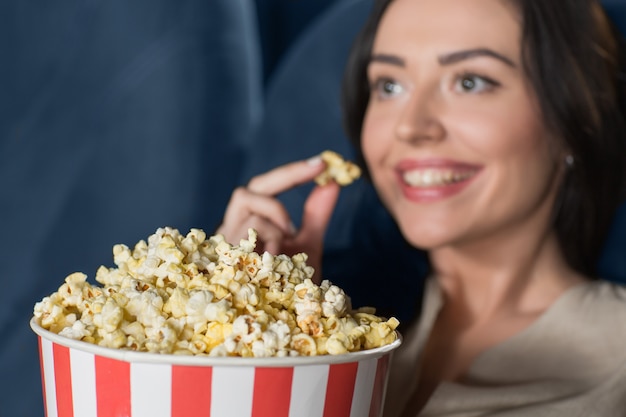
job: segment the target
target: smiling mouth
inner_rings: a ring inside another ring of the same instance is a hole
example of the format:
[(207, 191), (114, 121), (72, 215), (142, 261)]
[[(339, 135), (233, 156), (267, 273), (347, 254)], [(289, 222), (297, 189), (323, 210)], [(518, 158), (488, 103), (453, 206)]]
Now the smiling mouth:
[(412, 187), (424, 188), (433, 187), (444, 186), (459, 183), (467, 180), (474, 176), (479, 171), (475, 169), (454, 170), (450, 169), (434, 169), (425, 169), (411, 170), (403, 172), (402, 177), (403, 181), (408, 185)]

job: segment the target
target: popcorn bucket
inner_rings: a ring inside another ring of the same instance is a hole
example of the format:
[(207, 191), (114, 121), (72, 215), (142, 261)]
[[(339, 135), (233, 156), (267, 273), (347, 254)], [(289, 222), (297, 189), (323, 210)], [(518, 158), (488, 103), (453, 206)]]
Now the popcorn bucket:
[(379, 348), (347, 354), (306, 357), (268, 358), (215, 357), (165, 355), (107, 348), (67, 338), (42, 329), (33, 318), (29, 325), (38, 336), (46, 417), (284, 417), (368, 417), (381, 416), (388, 376), (389, 362), (394, 351), (401, 343), (400, 336), (394, 343)]

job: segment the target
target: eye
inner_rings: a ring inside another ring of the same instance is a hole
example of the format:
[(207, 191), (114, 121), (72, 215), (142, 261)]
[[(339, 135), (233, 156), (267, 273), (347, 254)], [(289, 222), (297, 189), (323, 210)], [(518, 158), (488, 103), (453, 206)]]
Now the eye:
[(374, 82), (372, 87), (372, 91), (377, 97), (381, 99), (385, 99), (390, 98), (403, 92), (404, 90), (403, 86), (394, 80), (390, 78), (380, 78)]
[(479, 93), (486, 92), (492, 90), (500, 84), (495, 81), (486, 77), (473, 74), (466, 73), (456, 77), (455, 82), (454, 88), (456, 92), (463, 93)]

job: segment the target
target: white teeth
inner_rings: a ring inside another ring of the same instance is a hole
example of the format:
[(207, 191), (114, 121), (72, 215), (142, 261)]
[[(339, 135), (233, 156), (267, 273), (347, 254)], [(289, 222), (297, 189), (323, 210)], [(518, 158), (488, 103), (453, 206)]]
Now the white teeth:
[(429, 169), (425, 170), (415, 170), (404, 172), (403, 177), (404, 181), (409, 185), (415, 187), (426, 187), (446, 185), (462, 181), (469, 178), (475, 174), (475, 171), (461, 171), (463, 172), (448, 170)]

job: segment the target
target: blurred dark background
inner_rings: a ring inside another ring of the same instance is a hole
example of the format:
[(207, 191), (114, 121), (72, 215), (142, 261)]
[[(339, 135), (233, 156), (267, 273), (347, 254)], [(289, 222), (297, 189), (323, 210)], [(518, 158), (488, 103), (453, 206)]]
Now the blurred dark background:
[[(339, 95), (341, 73), (350, 44), (371, 6), (372, 0), (134, 0), (66, 0), (58, 3), (39, 0), (7, 0), (0, 2), (0, 236), (0, 365), (0, 417), (43, 417), (43, 408), (36, 338), (27, 325), (35, 302), (58, 288), (68, 273), (81, 270), (93, 278), (98, 265), (112, 266), (112, 246), (117, 243), (132, 245), (162, 226), (174, 226), (184, 233), (194, 226), (212, 232), (218, 224), (232, 189), (254, 175), (278, 164), (332, 148), (348, 156), (352, 155), (341, 129)], [(341, 250), (350, 246), (349, 231), (355, 221), (354, 208), (373, 200), (367, 184), (360, 183), (343, 191), (327, 240), (328, 250)], [(626, 281), (626, 215), (619, 215), (600, 267), (606, 278)], [(605, 8), (626, 34), (626, 0), (604, 0)], [(397, 237), (380, 206), (368, 209), (392, 248)], [(281, 196), (296, 220), (307, 186)]]

